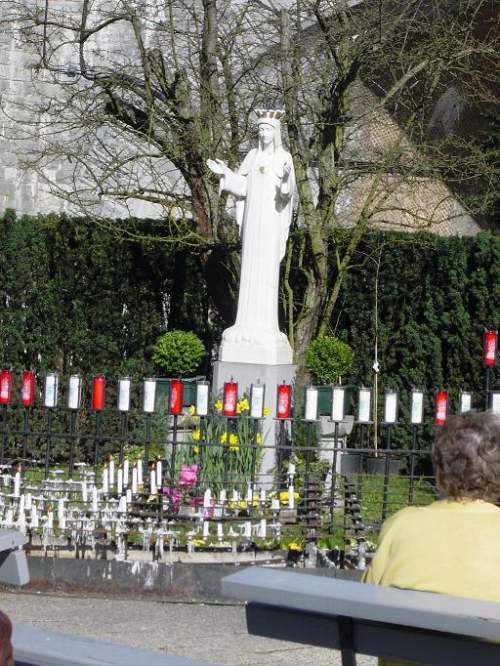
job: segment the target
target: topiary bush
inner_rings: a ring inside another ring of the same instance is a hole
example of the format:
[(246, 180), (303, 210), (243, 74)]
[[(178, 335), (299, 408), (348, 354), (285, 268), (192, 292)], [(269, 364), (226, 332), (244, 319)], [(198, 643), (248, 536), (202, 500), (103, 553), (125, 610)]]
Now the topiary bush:
[(346, 343), (332, 336), (324, 336), (319, 336), (310, 343), (306, 351), (305, 365), (312, 378), (313, 382), (320, 385), (331, 384), (337, 382), (341, 376), (352, 370), (354, 363), (354, 353), (351, 347)]
[(194, 373), (198, 368), (205, 353), (205, 349), (204, 345), (197, 335), (189, 331), (174, 330), (167, 332), (160, 337), (154, 345), (152, 357), (155, 363), (169, 375), (182, 377)]

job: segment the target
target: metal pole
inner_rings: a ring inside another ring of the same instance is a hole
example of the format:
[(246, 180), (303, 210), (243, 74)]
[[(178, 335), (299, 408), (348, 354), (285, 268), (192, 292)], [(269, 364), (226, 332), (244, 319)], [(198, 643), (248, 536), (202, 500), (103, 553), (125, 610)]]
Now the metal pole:
[(119, 464), (123, 466), (124, 456), (124, 451), (126, 439), (127, 419), (127, 412), (120, 412), (120, 445), (119, 460)]
[[(143, 463), (143, 478), (147, 480), (149, 471), (149, 453), (151, 441), (151, 422), (152, 416), (151, 412), (146, 414), (145, 435), (145, 443)], [(167, 437), (168, 439), (168, 432)]]
[(332, 464), (331, 483), (331, 491), (330, 514), (330, 531), (332, 530), (334, 517), (335, 491), (336, 491), (336, 470), (338, 454), (338, 445), (339, 423), (335, 421), (334, 428), (334, 447)]
[(259, 423), (257, 419), (253, 419), (252, 427), (253, 431), (252, 443), (251, 474), (251, 506), (253, 510), (254, 502), (255, 478), (256, 472), (257, 443), (258, 427)]
[(68, 465), (68, 475), (71, 480), (73, 474), (74, 468), (74, 457), (76, 441), (76, 433), (75, 435), (76, 427), (76, 419), (77, 413), (73, 409), (70, 414), (70, 447)]
[(4, 404), (2, 410), (2, 441), (0, 455), (0, 461), (3, 465), (5, 457), (5, 452), (7, 441), (8, 434), (7, 423), (7, 406), (8, 405)]
[(100, 442), (101, 438), (100, 429), (100, 411), (96, 409), (95, 416), (95, 421), (94, 444), (94, 467), (95, 481), (97, 484), (97, 476), (98, 466), (100, 454)]
[(22, 452), (23, 461), (27, 461), (28, 449), (28, 442), (30, 429), (29, 428), (29, 408), (25, 406), (23, 417), (23, 454)]
[(47, 419), (47, 438), (45, 454), (45, 469), (44, 478), (47, 479), (49, 471), (49, 459), (51, 446), (52, 432), (52, 412), (53, 412), (52, 408), (48, 408)]
[(387, 427), (387, 442), (385, 456), (386, 454), (384, 469), (383, 495), (382, 516), (382, 520), (385, 520), (387, 514), (388, 502), (388, 486), (389, 482), (390, 462), (391, 434), (392, 425), (388, 424)]
[(415, 468), (417, 451), (417, 426), (412, 424), (412, 449), (410, 453), (410, 474), (409, 487), (408, 502), (410, 505), (414, 503)]
[(485, 371), (485, 410), (488, 410), (490, 407), (490, 366), (486, 366)]

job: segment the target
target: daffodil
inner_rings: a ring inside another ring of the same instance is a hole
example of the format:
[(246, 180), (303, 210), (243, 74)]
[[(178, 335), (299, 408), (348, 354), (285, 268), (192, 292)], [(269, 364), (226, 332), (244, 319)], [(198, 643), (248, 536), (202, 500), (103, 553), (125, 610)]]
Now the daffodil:
[(223, 404), (222, 400), (219, 399), (215, 401), (214, 406), (215, 410), (218, 412), (222, 411), (223, 405)]
[(196, 409), (194, 405), (190, 405), (186, 410), (188, 415), (190, 416), (194, 416), (196, 412)]
[[(289, 491), (287, 490), (285, 491), (281, 491), (279, 494), (279, 499), (282, 504), (288, 504), (289, 500)], [(300, 497), (298, 492), (294, 492), (293, 494), (295, 501), (299, 501)]]
[(194, 538), (196, 539), (193, 539), (192, 543), (194, 547), (201, 547), (205, 545), (205, 541), (203, 539), (199, 538)]
[(199, 452), (199, 447), (195, 445), (192, 448), (192, 450), (194, 454), (198, 454)]
[(255, 438), (255, 442), (258, 446), (259, 445), (262, 443), (262, 438), (260, 434), (261, 433), (257, 433)]
[(227, 432), (224, 432), (220, 437), (220, 443), (225, 444), (227, 441), (227, 436), (228, 436)]
[(201, 436), (201, 432), (200, 429), (197, 429), (192, 432), (192, 439), (195, 441), (199, 441)]
[(298, 552), (302, 550), (302, 548), (300, 544), (296, 542), (293, 542), (286, 544), (286, 548), (290, 551), (293, 551)]
[(230, 450), (233, 451), (238, 451), (240, 447), (239, 446), (239, 442), (237, 434), (231, 433), (229, 437)]
[(263, 415), (266, 417), (270, 415), (271, 413), (271, 409), (268, 407), (264, 407), (263, 411)]
[(248, 400), (245, 398), (237, 402), (236, 409), (237, 414), (241, 414), (241, 413), (249, 410), (250, 406)]

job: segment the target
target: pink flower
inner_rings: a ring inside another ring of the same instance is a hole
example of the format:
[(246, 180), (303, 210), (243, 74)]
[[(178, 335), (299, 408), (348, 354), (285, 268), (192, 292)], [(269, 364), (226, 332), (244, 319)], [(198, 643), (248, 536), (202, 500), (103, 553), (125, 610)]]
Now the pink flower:
[(172, 506), (176, 511), (180, 505), (182, 498), (182, 493), (178, 489), (169, 487), (163, 487), (162, 490), (163, 494), (167, 496), (171, 500)]
[(188, 487), (195, 486), (197, 482), (198, 476), (198, 464), (188, 465), (183, 464), (180, 471), (179, 478), (179, 486), (184, 487)]

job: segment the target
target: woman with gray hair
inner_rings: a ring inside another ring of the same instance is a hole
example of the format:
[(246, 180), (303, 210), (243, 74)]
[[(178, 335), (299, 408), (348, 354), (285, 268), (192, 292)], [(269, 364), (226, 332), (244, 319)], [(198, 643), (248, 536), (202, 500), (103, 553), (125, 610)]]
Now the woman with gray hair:
[[(500, 416), (492, 412), (470, 412), (462, 415), (450, 417), (437, 433), (432, 453), (437, 488), (442, 499), (424, 507), (408, 507), (396, 513), (385, 522), (380, 533), (377, 551), (363, 579), (366, 583), (500, 602), (500, 509), (496, 504), (500, 499)], [(380, 665), (395, 666), (398, 662), (381, 659)]]

